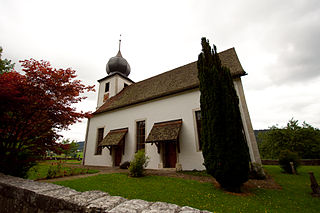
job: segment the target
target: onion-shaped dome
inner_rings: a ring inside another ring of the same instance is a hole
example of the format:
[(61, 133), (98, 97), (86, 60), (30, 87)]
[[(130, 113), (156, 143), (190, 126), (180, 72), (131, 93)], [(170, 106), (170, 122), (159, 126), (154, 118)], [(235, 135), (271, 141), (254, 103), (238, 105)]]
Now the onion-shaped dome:
[(113, 73), (118, 73), (123, 75), (127, 77), (130, 73), (131, 69), (129, 64), (122, 56), (120, 50), (119, 50), (118, 54), (114, 57), (110, 58), (106, 66), (106, 70), (108, 75), (115, 74)]

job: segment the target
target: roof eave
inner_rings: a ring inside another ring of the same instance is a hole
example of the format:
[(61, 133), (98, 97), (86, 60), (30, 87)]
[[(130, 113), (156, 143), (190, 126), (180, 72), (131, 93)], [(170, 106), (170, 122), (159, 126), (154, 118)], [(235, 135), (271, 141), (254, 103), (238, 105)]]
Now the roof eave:
[(183, 92), (194, 89), (199, 88), (199, 84), (195, 85), (193, 85), (189, 87), (185, 88), (172, 92), (164, 93), (156, 96), (141, 100), (135, 101), (131, 103), (125, 104), (115, 107), (111, 107), (107, 109), (103, 110), (99, 112), (99, 109), (93, 113), (91, 114), (95, 115), (111, 111), (134, 105), (149, 101), (161, 98)]
[(135, 82), (126, 76), (120, 73), (116, 72), (113, 73), (105, 77), (98, 80), (96, 80), (100, 83), (102, 81), (112, 77), (112, 76), (117, 75), (118, 75), (123, 78), (133, 83), (135, 83)]

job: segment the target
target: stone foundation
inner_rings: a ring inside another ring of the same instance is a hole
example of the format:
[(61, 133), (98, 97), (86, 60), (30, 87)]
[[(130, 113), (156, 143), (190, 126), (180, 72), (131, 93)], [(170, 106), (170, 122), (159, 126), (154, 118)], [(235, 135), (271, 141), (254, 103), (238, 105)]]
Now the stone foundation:
[(142, 200), (130, 200), (117, 196), (111, 196), (107, 193), (99, 191), (93, 191), (79, 192), (69, 188), (53, 184), (33, 181), (15, 177), (5, 175), (0, 173), (0, 209), (1, 213), (17, 212), (24, 213), (34, 212), (43, 213), (55, 213), (92, 212), (123, 212), (154, 213), (158, 212), (175, 213), (209, 212), (207, 211), (201, 211), (187, 206), (183, 207), (172, 204), (161, 202), (149, 202)]

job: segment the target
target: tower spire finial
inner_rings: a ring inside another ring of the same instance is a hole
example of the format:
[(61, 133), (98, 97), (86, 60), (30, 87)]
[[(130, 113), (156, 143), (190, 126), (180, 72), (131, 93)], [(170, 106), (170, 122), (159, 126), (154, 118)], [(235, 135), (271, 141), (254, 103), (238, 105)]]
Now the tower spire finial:
[(120, 52), (121, 44), (121, 35), (120, 33), (119, 46), (119, 50)]

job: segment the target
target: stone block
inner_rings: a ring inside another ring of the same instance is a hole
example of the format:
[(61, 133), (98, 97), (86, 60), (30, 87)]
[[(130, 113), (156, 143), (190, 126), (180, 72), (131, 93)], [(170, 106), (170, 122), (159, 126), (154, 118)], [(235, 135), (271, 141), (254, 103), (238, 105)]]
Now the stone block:
[(151, 204), (152, 203), (143, 200), (135, 199), (133, 200), (129, 200), (122, 203), (111, 210), (108, 212), (112, 212), (117, 213), (117, 212), (122, 213), (135, 213), (142, 212), (142, 210), (147, 209)]
[(60, 188), (52, 190), (48, 190), (39, 192), (39, 194), (48, 196), (58, 198), (69, 197), (73, 195), (79, 194), (82, 192), (79, 192), (70, 188), (65, 187), (61, 187), (63, 188)]
[(73, 195), (70, 196), (65, 198), (67, 201), (77, 205), (85, 207), (91, 202), (95, 200), (103, 197), (110, 196), (109, 194), (101, 191), (95, 190), (91, 191), (88, 191), (80, 193)]
[(81, 194), (81, 192), (78, 192), (72, 189), (65, 187), (61, 187), (63, 188), (52, 189), (44, 191), (37, 192), (34, 196), (34, 205), (38, 207), (39, 209), (44, 210), (50, 212), (59, 212), (60, 210), (64, 210), (65, 212), (72, 211), (76, 212), (80, 212), (85, 208), (69, 201), (69, 197), (74, 195)]
[(178, 205), (168, 203), (160, 202), (155, 202), (148, 208), (150, 209), (143, 210), (142, 213), (155, 213), (159, 212), (164, 213), (172, 213), (179, 212), (180, 208)]
[(197, 209), (187, 206), (185, 206), (181, 208), (179, 212), (180, 213), (201, 213), (201, 211)]
[(118, 196), (104, 196), (106, 197), (99, 198), (92, 201), (87, 205), (86, 210), (88, 212), (107, 212), (115, 207), (120, 204), (126, 201), (127, 200), (123, 198)]

